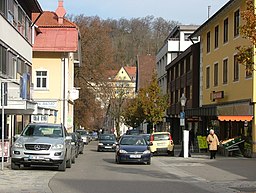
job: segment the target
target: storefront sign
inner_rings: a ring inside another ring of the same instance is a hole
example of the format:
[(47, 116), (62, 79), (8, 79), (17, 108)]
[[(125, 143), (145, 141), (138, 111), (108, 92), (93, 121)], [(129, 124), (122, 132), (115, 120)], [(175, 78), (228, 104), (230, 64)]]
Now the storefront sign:
[(224, 98), (224, 91), (219, 91), (217, 92), (213, 91), (211, 96), (213, 97), (211, 97), (214, 102), (216, 99), (220, 99)]
[(38, 102), (38, 106), (46, 108), (51, 108), (55, 109), (57, 106), (57, 102), (55, 101), (38, 101), (37, 104)]

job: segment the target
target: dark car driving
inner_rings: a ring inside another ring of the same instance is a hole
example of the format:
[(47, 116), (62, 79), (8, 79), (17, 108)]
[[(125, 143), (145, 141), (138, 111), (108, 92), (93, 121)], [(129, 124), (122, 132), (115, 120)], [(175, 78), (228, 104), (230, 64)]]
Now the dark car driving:
[(98, 146), (97, 150), (98, 152), (103, 151), (115, 151), (116, 149), (116, 138), (114, 134), (100, 134), (98, 138)]
[(116, 150), (116, 163), (129, 162), (147, 163), (149, 166), (151, 163), (151, 153), (149, 150), (148, 144), (147, 143), (143, 136), (137, 135), (124, 135), (120, 140)]

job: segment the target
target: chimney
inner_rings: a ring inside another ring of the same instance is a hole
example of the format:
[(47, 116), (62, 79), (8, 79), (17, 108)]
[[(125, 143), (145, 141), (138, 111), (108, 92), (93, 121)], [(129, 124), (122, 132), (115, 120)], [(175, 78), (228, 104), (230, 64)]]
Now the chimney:
[(63, 20), (66, 13), (66, 11), (63, 6), (63, 0), (58, 0), (58, 7), (55, 12), (56, 12), (56, 13), (58, 17), (58, 22), (61, 26), (63, 24)]

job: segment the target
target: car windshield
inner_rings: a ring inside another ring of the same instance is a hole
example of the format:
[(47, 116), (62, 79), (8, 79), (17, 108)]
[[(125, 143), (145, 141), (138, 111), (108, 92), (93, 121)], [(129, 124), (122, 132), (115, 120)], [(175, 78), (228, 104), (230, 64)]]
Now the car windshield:
[(167, 134), (154, 134), (154, 141), (167, 140), (169, 140), (169, 135)]
[(144, 138), (127, 137), (126, 137), (124, 138), (122, 138), (120, 142), (121, 145), (130, 145), (139, 146), (143, 146), (147, 145), (145, 140), (144, 139)]
[(63, 135), (62, 128), (60, 126), (42, 125), (30, 125), (26, 127), (22, 134), (22, 136), (32, 136), (49, 137), (63, 137)]
[(76, 131), (81, 134), (79, 135), (88, 135), (89, 134), (88, 131), (80, 130)]
[(114, 135), (100, 135), (99, 138), (99, 140), (114, 141), (116, 140), (116, 139)]

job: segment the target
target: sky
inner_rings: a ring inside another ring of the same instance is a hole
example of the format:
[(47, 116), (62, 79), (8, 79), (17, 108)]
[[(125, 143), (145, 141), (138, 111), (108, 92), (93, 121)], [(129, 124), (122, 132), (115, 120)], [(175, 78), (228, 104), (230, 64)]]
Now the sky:
[[(145, 17), (149, 15), (153, 15), (155, 17), (161, 17), (167, 20), (177, 21), (183, 24), (195, 24), (199, 25), (206, 21), (208, 17), (208, 8), (210, 5), (210, 15), (212, 15), (221, 8), (221, 7), (230, 0), (64, 0), (64, 7), (68, 14), (72, 14), (76, 15), (83, 14), (86, 16), (98, 16), (103, 19), (109, 18), (114, 19), (126, 18), (128, 19), (141, 17)], [(58, 4), (58, 0), (38, 0), (41, 6), (44, 11), (55, 11)]]

